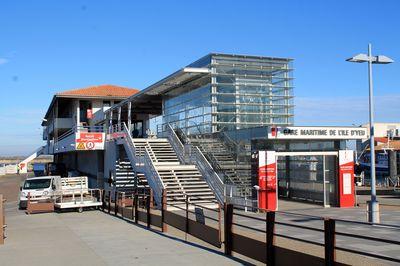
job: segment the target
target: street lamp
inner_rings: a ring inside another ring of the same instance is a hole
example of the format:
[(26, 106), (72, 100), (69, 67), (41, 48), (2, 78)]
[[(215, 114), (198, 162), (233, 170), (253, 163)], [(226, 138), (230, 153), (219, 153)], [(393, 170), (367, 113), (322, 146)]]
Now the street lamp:
[(371, 186), (371, 201), (368, 202), (368, 221), (372, 223), (379, 223), (379, 204), (376, 199), (376, 177), (375, 164), (374, 129), (374, 123), (373, 100), (373, 92), (372, 69), (372, 64), (387, 64), (395, 62), (388, 57), (384, 56), (385, 55), (372, 56), (371, 47), (371, 43), (368, 46), (368, 55), (364, 54), (359, 54), (353, 57), (345, 60), (349, 62), (361, 63), (368, 62), (369, 91), (369, 115), (370, 137), (370, 164)]

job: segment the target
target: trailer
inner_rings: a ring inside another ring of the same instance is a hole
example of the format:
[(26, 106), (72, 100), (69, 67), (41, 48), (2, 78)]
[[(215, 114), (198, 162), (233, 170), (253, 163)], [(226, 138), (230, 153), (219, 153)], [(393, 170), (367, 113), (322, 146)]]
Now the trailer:
[(81, 212), (86, 208), (97, 208), (102, 205), (101, 198), (102, 200), (102, 190), (98, 189), (90, 189), (88, 186), (88, 180), (87, 176), (82, 176), (78, 177), (73, 177), (61, 178), (57, 180), (59, 182), (58, 187), (59, 188), (55, 194), (54, 199), (54, 207), (61, 210), (66, 209), (75, 209)]

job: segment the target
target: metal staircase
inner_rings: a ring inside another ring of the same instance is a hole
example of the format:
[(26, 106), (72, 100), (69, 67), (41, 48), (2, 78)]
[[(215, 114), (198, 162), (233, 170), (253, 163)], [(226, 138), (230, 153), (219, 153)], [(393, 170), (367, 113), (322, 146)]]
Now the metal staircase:
[(123, 130), (123, 134), (119, 134), (117, 141), (118, 144), (123, 144), (131, 166), (134, 171), (144, 173), (147, 180), (148, 184), (153, 190), (157, 204), (161, 204), (162, 191), (166, 190), (167, 201), (178, 201), (185, 200), (188, 196), (188, 200), (193, 203), (210, 206), (217, 206), (214, 194), (195, 165), (190, 165), (182, 163), (174, 149), (167, 138), (131, 138), (128, 129), (124, 123)]
[[(213, 162), (213, 166), (218, 169), (222, 171), (225, 178), (225, 183), (229, 184), (230, 183), (235, 185), (239, 187), (251, 187), (251, 181), (249, 171), (250, 173), (251, 168), (250, 164), (238, 162), (228, 148), (219, 139), (215, 138), (190, 138), (191, 143), (199, 148), (207, 158)], [(242, 191), (243, 195), (246, 192)]]
[[(115, 188), (119, 191), (131, 191), (137, 188), (142, 189), (149, 187), (144, 173), (137, 172), (135, 176), (133, 169), (129, 160), (127, 159), (120, 159), (116, 161), (115, 168), (114, 184)], [(137, 176), (137, 181), (136, 179)]]

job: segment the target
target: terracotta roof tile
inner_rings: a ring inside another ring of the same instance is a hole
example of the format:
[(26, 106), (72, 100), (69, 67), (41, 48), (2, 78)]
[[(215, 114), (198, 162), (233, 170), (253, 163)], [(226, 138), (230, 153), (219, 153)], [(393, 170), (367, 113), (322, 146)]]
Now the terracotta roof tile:
[(97, 97), (128, 97), (138, 92), (140, 90), (130, 88), (112, 85), (98, 85), (100, 86), (95, 86), (79, 89), (70, 90), (57, 93), (55, 94), (58, 96), (74, 96)]

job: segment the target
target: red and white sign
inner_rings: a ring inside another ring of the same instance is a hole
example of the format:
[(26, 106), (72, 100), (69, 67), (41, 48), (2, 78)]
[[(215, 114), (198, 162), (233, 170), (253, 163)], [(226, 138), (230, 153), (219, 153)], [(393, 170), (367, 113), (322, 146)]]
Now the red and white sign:
[(100, 133), (96, 132), (95, 133), (83, 132), (78, 132), (80, 133), (76, 133), (76, 146), (75, 146), (77, 150), (100, 150), (104, 149), (104, 133)]
[(339, 178), (338, 182), (339, 190), (339, 207), (353, 207), (355, 203), (354, 188), (354, 155), (352, 150), (339, 150)]
[(259, 151), (259, 160), (258, 175), (259, 191), (258, 200), (259, 204), (259, 208), (267, 210), (273, 210), (273, 211), (277, 210), (277, 170), (276, 156), (275, 151)]

